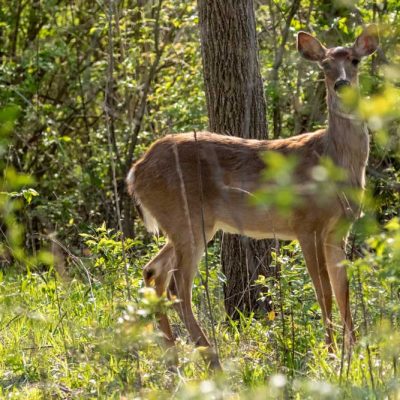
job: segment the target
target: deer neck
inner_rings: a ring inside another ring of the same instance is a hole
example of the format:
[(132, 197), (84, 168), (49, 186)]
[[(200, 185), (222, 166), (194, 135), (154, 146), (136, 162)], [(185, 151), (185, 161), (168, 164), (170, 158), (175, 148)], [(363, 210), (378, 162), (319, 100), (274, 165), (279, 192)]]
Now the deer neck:
[(337, 96), (328, 92), (327, 100), (328, 106), (327, 152), (329, 157), (330, 156), (337, 165), (347, 170), (350, 185), (363, 188), (365, 184), (365, 171), (368, 159), (369, 149), (369, 139), (366, 124), (354, 115), (344, 112), (341, 108), (337, 97)]

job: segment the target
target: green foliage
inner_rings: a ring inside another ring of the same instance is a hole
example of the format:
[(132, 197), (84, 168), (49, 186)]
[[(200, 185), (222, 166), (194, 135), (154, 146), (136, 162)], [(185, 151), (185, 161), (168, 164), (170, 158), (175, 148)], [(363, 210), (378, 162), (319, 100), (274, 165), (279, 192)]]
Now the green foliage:
[(274, 151), (269, 151), (264, 154), (263, 158), (265, 166), (261, 177), (262, 181), (260, 189), (252, 193), (251, 203), (262, 208), (271, 208), (276, 210), (284, 217), (288, 217), (296, 207), (302, 207), (311, 199), (319, 205), (323, 206), (331, 201), (332, 198), (336, 198), (338, 192), (360, 207), (362, 196), (362, 191), (351, 187), (345, 183), (347, 175), (345, 170), (335, 165), (332, 160), (326, 157), (321, 157), (318, 164), (312, 168), (306, 182), (298, 179), (302, 172), (301, 170), (302, 166), (294, 156), (287, 156)]
[(293, 176), (295, 172), (295, 169), (298, 164), (296, 159), (292, 157), (287, 157), (277, 152), (266, 152), (264, 156), (264, 160), (266, 167), (261, 178), (266, 182), (266, 188), (262, 188), (256, 192), (253, 201), (256, 205), (260, 206), (278, 208), (278, 211), (285, 215), (291, 212), (292, 208), (300, 204), (300, 199), (294, 185)]
[[(34, 199), (29, 216), (35, 230), (57, 230), (60, 236), (77, 245), (78, 232), (87, 231), (92, 225), (99, 225), (105, 218), (109, 226), (116, 227), (112, 175), (110, 168), (111, 158), (115, 158), (121, 212), (131, 219), (130, 204), (123, 186), (123, 181), (132, 163), (152, 141), (170, 131), (177, 132), (190, 129), (203, 129), (207, 123), (202, 89), (195, 2), (164, 1), (160, 10), (155, 2), (144, 2), (128, 6), (117, 1), (110, 9), (108, 2), (78, 4), (61, 1), (56, 6), (52, 0), (29, 4), (12, 2), (1, 7), (4, 23), (1, 28), (2, 53), (0, 106), (7, 106), (0, 118), (0, 125), (5, 112), (18, 116), (9, 151), (3, 145), (0, 154), (5, 154), (9, 164), (19, 171), (36, 177), (36, 190), (42, 195)], [(113, 155), (109, 151), (108, 133), (112, 144)], [(112, 59), (113, 69), (110, 75), (108, 67)], [(108, 87), (110, 92), (105, 101), (104, 94)], [(11, 134), (11, 124), (6, 131)]]
[[(2, 169), (2, 174), (0, 177), (0, 228), (2, 236), (0, 243), (0, 262), (13, 258), (20, 267), (29, 269), (39, 265), (51, 265), (53, 261), (51, 255), (43, 248), (32, 255), (25, 249), (23, 244), (24, 238), (24, 227), (18, 222), (17, 215), (21, 211), (26, 212), (34, 197), (40, 195), (37, 191), (29, 186), (34, 184), (34, 179), (29, 175), (17, 172), (12, 166), (5, 165), (0, 158), (0, 166)], [(13, 105), (10, 105), (0, 110), (0, 154), (2, 154), (5, 146), (16, 122), (19, 112), (19, 108)]]

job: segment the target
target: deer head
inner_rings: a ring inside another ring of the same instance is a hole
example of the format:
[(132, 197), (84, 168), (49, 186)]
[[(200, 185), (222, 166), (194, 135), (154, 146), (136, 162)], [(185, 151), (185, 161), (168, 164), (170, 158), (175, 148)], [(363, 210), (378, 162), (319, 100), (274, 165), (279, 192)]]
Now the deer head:
[(379, 39), (378, 30), (376, 25), (370, 25), (364, 29), (362, 33), (351, 47), (342, 47), (326, 48), (316, 38), (305, 32), (299, 32), (297, 38), (297, 48), (302, 57), (310, 61), (317, 62), (324, 72), (328, 96), (333, 101), (338, 98), (341, 90), (345, 87), (351, 87), (355, 89), (358, 87), (358, 66), (361, 59), (374, 53), (379, 45)]

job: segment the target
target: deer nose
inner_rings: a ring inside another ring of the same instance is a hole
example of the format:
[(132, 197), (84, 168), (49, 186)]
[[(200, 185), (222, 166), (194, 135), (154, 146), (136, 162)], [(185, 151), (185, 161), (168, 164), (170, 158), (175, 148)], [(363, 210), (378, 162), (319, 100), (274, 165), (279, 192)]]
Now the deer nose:
[(343, 79), (339, 79), (335, 82), (334, 86), (334, 90), (337, 91), (341, 90), (342, 88), (346, 86), (350, 86), (350, 82), (347, 80)]

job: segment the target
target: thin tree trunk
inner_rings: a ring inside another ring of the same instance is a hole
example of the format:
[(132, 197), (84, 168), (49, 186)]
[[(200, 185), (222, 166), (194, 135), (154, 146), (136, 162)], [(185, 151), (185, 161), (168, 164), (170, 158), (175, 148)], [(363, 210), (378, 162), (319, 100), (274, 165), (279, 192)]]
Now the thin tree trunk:
[[(281, 40), (279, 47), (274, 46), (275, 59), (274, 62), (271, 75), (271, 81), (273, 90), (272, 103), (273, 125), (273, 135), (274, 139), (280, 138), (282, 131), (281, 97), (279, 83), (279, 71), (282, 64), (285, 47), (288, 39), (291, 23), (300, 6), (300, 0), (294, 0), (289, 11), (284, 27), (282, 31)], [(269, 3), (271, 15), (273, 18), (274, 14), (271, 1)], [(275, 26), (274, 21), (273, 24)]]
[[(267, 139), (266, 105), (263, 88), (263, 84), (259, 69), (257, 40), (256, 35), (255, 18), (252, 0), (198, 0), (205, 88), (210, 131), (247, 138)], [(222, 268), (227, 280), (225, 287), (225, 309), (231, 317), (238, 317), (237, 309), (245, 313), (269, 310), (268, 304), (258, 301), (260, 289), (252, 282), (260, 275), (269, 275), (270, 253), (269, 243), (265, 241), (257, 241), (235, 235), (224, 234), (222, 242)]]

